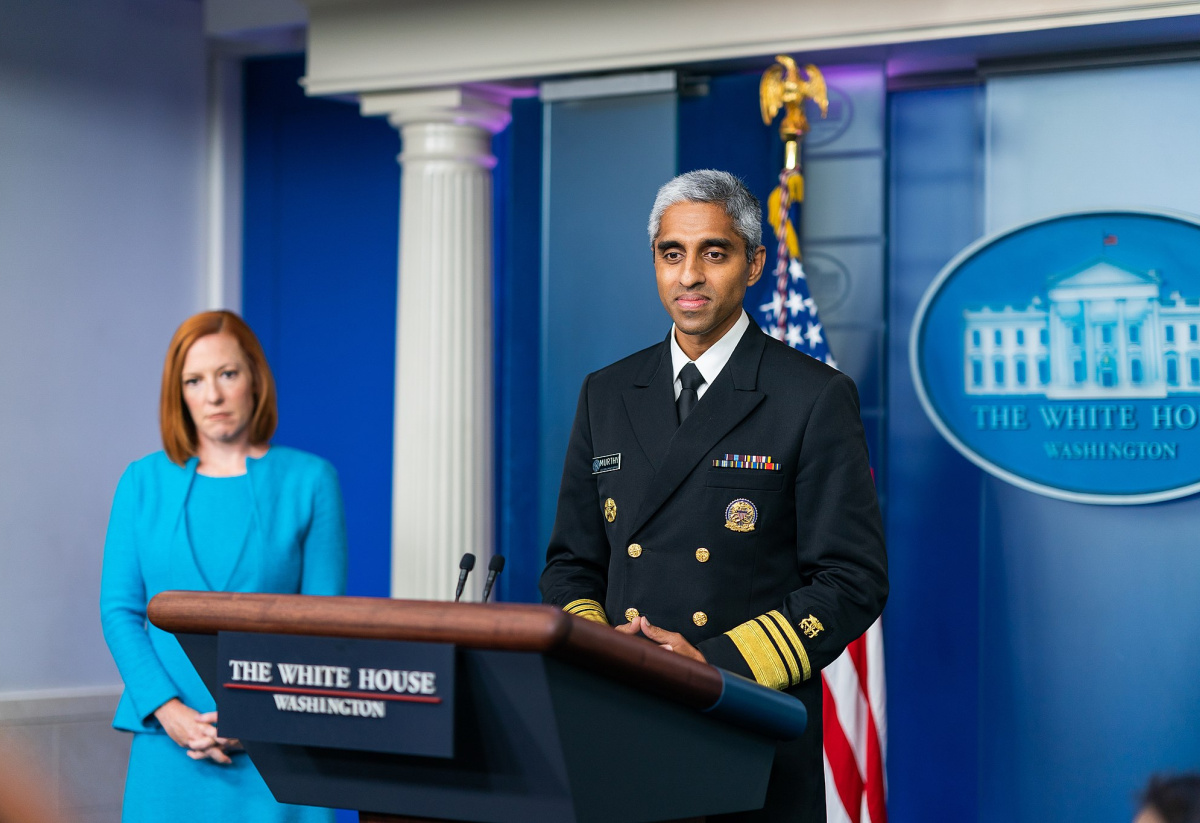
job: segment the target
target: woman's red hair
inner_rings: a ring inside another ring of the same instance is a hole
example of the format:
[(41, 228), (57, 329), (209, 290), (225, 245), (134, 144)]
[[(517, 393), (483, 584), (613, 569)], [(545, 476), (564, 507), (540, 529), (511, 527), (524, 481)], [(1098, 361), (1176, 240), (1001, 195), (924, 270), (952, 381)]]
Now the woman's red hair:
[(196, 453), (197, 439), (195, 424), (182, 398), (182, 370), (188, 351), (199, 338), (212, 334), (227, 333), (237, 340), (246, 358), (254, 388), (254, 408), (249, 425), (250, 444), (265, 445), (274, 434), (278, 421), (275, 384), (261, 345), (249, 326), (236, 313), (222, 310), (204, 312), (194, 315), (183, 322), (172, 336), (164, 365), (160, 401), (160, 427), (164, 448), (170, 460), (182, 466)]

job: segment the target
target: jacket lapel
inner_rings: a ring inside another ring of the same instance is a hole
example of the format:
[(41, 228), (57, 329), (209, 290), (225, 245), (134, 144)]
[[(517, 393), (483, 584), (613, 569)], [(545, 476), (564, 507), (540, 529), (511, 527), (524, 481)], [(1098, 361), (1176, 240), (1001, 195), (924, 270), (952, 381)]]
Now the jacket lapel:
[[(690, 474), (715, 444), (744, 419), (761, 403), (765, 395), (756, 388), (758, 370), (766, 340), (765, 336), (751, 320), (751, 327), (747, 329), (726, 366), (705, 393), (691, 414), (666, 442), (665, 453), (631, 524), (631, 535), (644, 525), (661, 507)], [(666, 397), (670, 400), (671, 420), (675, 420), (673, 392), (668, 381)], [(658, 372), (666, 372), (666, 379), (670, 381), (670, 366), (658, 368)], [(654, 383), (661, 380), (656, 374)], [(669, 361), (669, 343), (666, 356)]]
[(186, 502), (196, 475), (198, 461), (196, 457), (190, 457), (185, 466), (183, 472), (178, 475), (178, 482), (170, 492), (172, 497), (167, 500), (164, 509), (173, 512), (174, 521), (171, 529), (172, 539), (170, 580), (167, 588), (183, 590), (213, 590), (197, 560), (188, 532), (186, 516)]
[(265, 454), (259, 458), (248, 457), (246, 461), (247, 472), (252, 501), (252, 510), (246, 538), (227, 585), (229, 591), (252, 591), (268, 579), (268, 571), (266, 567), (269, 525), (276, 522), (279, 506), (278, 495), (271, 492), (281, 487), (280, 483), (272, 481), (272, 474), (275, 467)]
[(634, 386), (623, 393), (624, 404), (638, 443), (654, 470), (658, 470), (666, 454), (670, 440), (675, 435), (678, 425), (674, 395), (669, 336), (658, 348), (658, 353), (649, 357), (635, 380)]

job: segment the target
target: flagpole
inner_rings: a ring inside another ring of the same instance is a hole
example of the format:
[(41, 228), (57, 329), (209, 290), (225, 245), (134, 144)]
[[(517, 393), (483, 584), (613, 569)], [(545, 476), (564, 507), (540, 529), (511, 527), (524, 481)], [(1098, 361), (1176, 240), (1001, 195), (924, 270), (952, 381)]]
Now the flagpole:
[(826, 116), (828, 107), (827, 92), (823, 76), (814, 65), (807, 65), (803, 81), (794, 59), (782, 54), (776, 58), (777, 63), (764, 72), (760, 85), (760, 106), (764, 124), (770, 125), (781, 108), (786, 111), (779, 130), (785, 149), (784, 167), (779, 175), (779, 185), (768, 199), (768, 218), (775, 229), (778, 241), (775, 275), (778, 307), (775, 337), (786, 342), (788, 327), (788, 279), (791, 260), (799, 260), (800, 255), (796, 232), (790, 218), (792, 204), (803, 199), (803, 179), (800, 168), (800, 143), (810, 127), (802, 106), (806, 100), (811, 100), (819, 107), (822, 117)]
[[(777, 231), (778, 242), (777, 249), (777, 260), (775, 274), (777, 295), (780, 308), (777, 314), (777, 338), (782, 341), (787, 340), (788, 312), (788, 279), (789, 259), (786, 230)], [(779, 177), (780, 203), (777, 222), (782, 226), (787, 226), (789, 222), (791, 180), (796, 173), (796, 168), (785, 166)], [(796, 155), (798, 141), (788, 141), (786, 145), (790, 154)]]

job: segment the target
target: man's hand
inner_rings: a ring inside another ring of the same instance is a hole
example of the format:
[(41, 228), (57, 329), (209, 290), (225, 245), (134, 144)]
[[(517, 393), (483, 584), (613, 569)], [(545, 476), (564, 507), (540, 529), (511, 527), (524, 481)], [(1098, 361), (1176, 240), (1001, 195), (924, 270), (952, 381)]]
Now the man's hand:
[(664, 649), (703, 663), (707, 662), (703, 654), (686, 640), (681, 634), (664, 630), (651, 624), (646, 617), (640, 616), (626, 624), (615, 627), (617, 631), (626, 634), (633, 635), (641, 633)]
[(614, 627), (617, 632), (624, 634), (633, 636), (640, 633), (640, 616), (632, 621), (625, 624), (618, 625)]

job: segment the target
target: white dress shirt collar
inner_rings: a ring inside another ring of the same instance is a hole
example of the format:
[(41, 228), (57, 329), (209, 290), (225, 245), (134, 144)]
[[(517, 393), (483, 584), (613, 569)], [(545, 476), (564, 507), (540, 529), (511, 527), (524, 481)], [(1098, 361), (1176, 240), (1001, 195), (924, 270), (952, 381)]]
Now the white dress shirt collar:
[[(708, 388), (724, 368), (742, 337), (751, 324), (749, 318), (744, 308), (739, 318), (729, 330), (694, 362), (706, 382), (697, 391), (698, 398), (703, 397)], [(679, 345), (676, 339), (676, 329), (673, 323), (670, 338), (675, 400), (679, 397), (682, 387), (679, 377), (680, 370), (690, 361)]]

